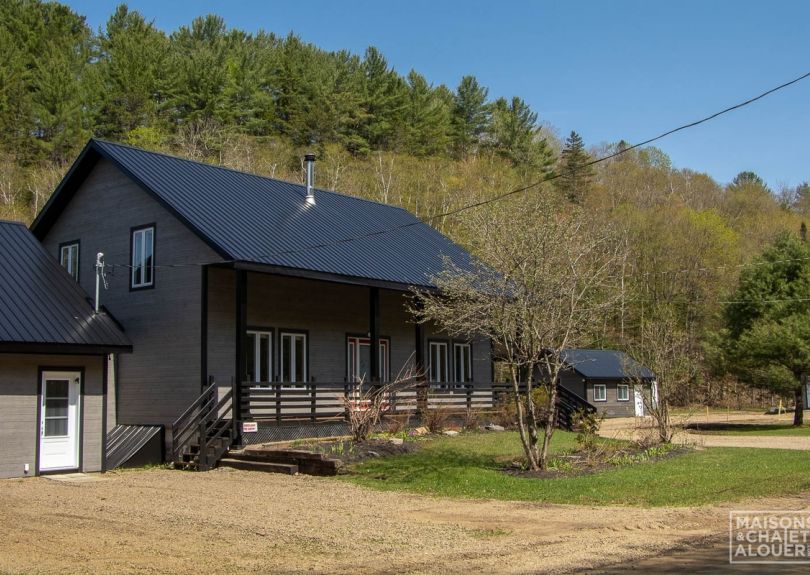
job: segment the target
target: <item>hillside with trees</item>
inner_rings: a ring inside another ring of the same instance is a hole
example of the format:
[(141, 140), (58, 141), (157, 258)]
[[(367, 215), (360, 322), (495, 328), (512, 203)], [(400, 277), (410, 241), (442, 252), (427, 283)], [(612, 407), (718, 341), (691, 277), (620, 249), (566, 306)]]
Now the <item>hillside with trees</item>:
[[(323, 50), (294, 35), (280, 37), (268, 32), (251, 33), (227, 27), (218, 16), (201, 16), (167, 35), (139, 13), (119, 5), (101, 30), (91, 30), (81, 15), (60, 4), (31, 0), (1, 0), (0, 5), (0, 52), (5, 56), (0, 72), (0, 217), (31, 222), (88, 138), (98, 137), (279, 178), (301, 182), (303, 151), (318, 153), (318, 186), (405, 207), (464, 245), (474, 246), (464, 215), (436, 217), (458, 208), (543, 179), (554, 178), (508, 201), (531, 202), (539, 195), (550, 195), (588, 214), (588, 220), (612, 227), (623, 248), (615, 309), (592, 331), (592, 344), (637, 349), (652, 326), (666, 324), (688, 360), (679, 364), (677, 402), (729, 401), (736, 378), (716, 375), (716, 335), (722, 328), (725, 303), (735, 292), (741, 272), (782, 233), (797, 234), (810, 211), (810, 186), (771, 190), (755, 173), (743, 172), (726, 186), (705, 174), (672, 166), (669, 158), (657, 148), (636, 149), (590, 167), (591, 160), (628, 148), (625, 142), (587, 145), (575, 131), (563, 139), (520, 97), (492, 97), (473, 75), (460, 78), (457, 86), (435, 85), (414, 69), (403, 75), (393, 69), (379, 50), (370, 46), (363, 55)], [(502, 202), (479, 209), (498, 210)]]

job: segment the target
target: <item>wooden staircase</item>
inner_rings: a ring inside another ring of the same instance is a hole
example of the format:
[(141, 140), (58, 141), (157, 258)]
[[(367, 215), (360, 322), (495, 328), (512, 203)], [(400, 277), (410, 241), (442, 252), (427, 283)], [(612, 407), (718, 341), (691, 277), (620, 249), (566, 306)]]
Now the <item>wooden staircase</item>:
[(556, 401), (557, 413), (556, 421), (558, 427), (569, 431), (573, 431), (575, 414), (579, 411), (584, 412), (589, 414), (596, 413), (597, 409), (583, 398), (567, 389), (561, 385), (558, 385)]
[(172, 425), (172, 461), (175, 468), (205, 471), (212, 469), (229, 450), (236, 436), (236, 431), (233, 426), (232, 409), (233, 411), (232, 390), (228, 390), (220, 399), (218, 395), (218, 386), (213, 382)]

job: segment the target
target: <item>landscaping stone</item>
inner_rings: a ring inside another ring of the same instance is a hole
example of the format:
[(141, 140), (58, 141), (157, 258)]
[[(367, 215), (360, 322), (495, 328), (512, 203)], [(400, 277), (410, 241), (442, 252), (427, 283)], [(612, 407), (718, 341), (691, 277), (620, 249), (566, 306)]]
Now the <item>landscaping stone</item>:
[(506, 431), (504, 427), (499, 425), (490, 423), (491, 424), (488, 424), (483, 428), (489, 431), (501, 432)]
[(411, 436), (420, 436), (425, 435), (429, 433), (429, 430), (425, 427), (418, 427), (413, 429), (409, 432), (410, 437)]
[(449, 436), (455, 436), (459, 435), (459, 432), (455, 430), (447, 430), (443, 432), (444, 435)]
[(404, 441), (404, 439), (400, 438), (390, 438), (389, 441), (391, 444), (396, 445), (403, 445)]

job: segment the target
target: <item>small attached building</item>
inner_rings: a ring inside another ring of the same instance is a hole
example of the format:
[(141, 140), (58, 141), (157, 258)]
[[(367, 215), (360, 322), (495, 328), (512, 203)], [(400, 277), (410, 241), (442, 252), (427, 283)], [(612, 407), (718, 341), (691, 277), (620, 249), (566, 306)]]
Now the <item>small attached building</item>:
[(114, 402), (108, 401), (108, 354), (131, 351), (130, 342), (108, 313), (95, 313), (91, 301), (70, 272), (79, 266), (68, 249), (64, 255), (64, 269), (42, 246), (22, 223), (0, 221), (0, 382), (0, 478), (31, 476), (49, 472), (104, 471), (108, 412), (114, 416)]
[(657, 392), (656, 377), (653, 372), (624, 352), (611, 350), (579, 349), (569, 349), (564, 352), (564, 360), (569, 367), (560, 375), (560, 385), (584, 399), (597, 408), (598, 412), (606, 417), (621, 417), (644, 416), (650, 400), (657, 401)]

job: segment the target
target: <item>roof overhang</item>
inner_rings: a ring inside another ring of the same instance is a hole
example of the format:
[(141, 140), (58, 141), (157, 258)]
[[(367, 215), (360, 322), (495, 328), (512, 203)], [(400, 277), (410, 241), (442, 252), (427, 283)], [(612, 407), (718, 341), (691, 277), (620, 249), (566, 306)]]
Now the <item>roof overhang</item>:
[(212, 267), (226, 267), (241, 270), (289, 277), (293, 277), (349, 285), (372, 287), (404, 292), (409, 292), (415, 289), (433, 291), (437, 291), (437, 287), (428, 285), (415, 286), (403, 283), (352, 276), (313, 271), (304, 269), (257, 263), (240, 261), (220, 264), (212, 264)]
[(0, 353), (33, 354), (72, 355), (106, 355), (112, 353), (130, 353), (133, 349), (131, 345), (124, 346), (116, 345), (101, 345), (87, 344), (81, 345), (77, 344), (29, 342), (0, 342)]

